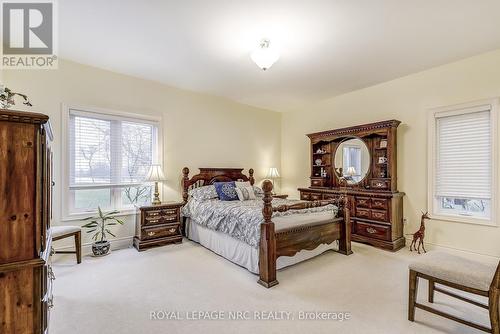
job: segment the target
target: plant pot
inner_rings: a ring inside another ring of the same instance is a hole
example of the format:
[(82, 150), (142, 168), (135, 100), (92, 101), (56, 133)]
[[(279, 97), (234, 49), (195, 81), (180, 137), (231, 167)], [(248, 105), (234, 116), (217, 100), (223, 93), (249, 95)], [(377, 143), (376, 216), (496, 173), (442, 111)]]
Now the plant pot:
[(92, 251), (95, 257), (103, 256), (109, 254), (110, 248), (110, 242), (106, 240), (104, 241), (98, 241), (93, 243), (92, 246)]

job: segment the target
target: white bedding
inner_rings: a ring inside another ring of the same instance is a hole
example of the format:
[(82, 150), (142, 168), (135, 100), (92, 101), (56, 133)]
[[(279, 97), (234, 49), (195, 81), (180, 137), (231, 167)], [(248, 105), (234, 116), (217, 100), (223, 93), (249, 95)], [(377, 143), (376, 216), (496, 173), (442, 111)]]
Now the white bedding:
[[(251, 272), (257, 274), (259, 273), (259, 249), (252, 246), (225, 233), (208, 228), (196, 223), (188, 218), (186, 222), (186, 230), (188, 238), (211, 250), (217, 254), (222, 256), (230, 261), (247, 269)], [(277, 258), (277, 269), (279, 269), (304, 261), (323, 253), (328, 250), (338, 250), (337, 242), (334, 242), (328, 245), (324, 244), (320, 245), (314, 250), (303, 250), (291, 257), (284, 256)], [(332, 218), (333, 214), (330, 210), (329, 212), (320, 212), (297, 215), (294, 218), (305, 221), (310, 220), (315, 220), (319, 221)], [(290, 219), (289, 215), (288, 217), (274, 217), (273, 221), (276, 227), (287, 223)]]

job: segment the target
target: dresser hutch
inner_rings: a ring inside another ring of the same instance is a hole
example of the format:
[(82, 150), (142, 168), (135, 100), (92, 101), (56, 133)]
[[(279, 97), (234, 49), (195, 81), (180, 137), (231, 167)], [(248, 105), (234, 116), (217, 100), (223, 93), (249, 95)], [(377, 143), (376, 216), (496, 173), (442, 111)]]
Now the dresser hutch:
[(311, 167), (310, 188), (298, 188), (302, 200), (334, 199), (345, 194), (348, 198), (351, 211), (352, 227), (352, 240), (369, 244), (381, 248), (393, 251), (400, 250), (405, 244), (405, 239), (403, 235), (403, 198), (405, 194), (397, 190), (397, 128), (401, 121), (391, 120), (309, 134), (311, 148), (310, 157)]

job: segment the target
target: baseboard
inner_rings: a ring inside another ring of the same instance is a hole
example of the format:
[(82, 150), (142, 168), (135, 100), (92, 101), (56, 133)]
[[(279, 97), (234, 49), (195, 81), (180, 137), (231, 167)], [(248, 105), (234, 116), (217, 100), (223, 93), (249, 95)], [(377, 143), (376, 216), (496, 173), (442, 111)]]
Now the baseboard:
[[(132, 246), (133, 240), (133, 236), (128, 236), (126, 237), (118, 238), (110, 240), (109, 241), (111, 245), (111, 249), (114, 250), (128, 248)], [(83, 256), (92, 254), (92, 243), (90, 242), (91, 243), (86, 243), (82, 244), (82, 254)], [(74, 245), (67, 245), (69, 246), (58, 247), (54, 247), (55, 251), (57, 251), (74, 250)]]
[(449, 251), (457, 253), (462, 253), (466, 255), (477, 255), (486, 257), (492, 259), (496, 259), (496, 260), (500, 259), (500, 257), (488, 254), (485, 254), (468, 250), (457, 248), (446, 246), (444, 246), (437, 244), (425, 242), (425, 246), (430, 249)]

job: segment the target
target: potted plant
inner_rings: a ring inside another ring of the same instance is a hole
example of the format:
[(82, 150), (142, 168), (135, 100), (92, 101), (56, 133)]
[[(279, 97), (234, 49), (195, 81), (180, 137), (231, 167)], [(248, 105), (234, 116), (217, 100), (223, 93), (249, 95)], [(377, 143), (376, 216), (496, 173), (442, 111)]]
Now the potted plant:
[(110, 230), (108, 227), (114, 225), (118, 224), (122, 225), (125, 223), (121, 220), (120, 220), (113, 216), (120, 211), (114, 211), (107, 213), (103, 213), (100, 207), (98, 207), (98, 215), (96, 216), (86, 218), (83, 220), (93, 220), (81, 227), (89, 229), (86, 233), (94, 233), (92, 238), (94, 241), (92, 245), (92, 251), (95, 256), (103, 256), (108, 254), (110, 249), (110, 244), (106, 237), (109, 235), (116, 237)]

